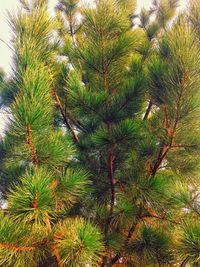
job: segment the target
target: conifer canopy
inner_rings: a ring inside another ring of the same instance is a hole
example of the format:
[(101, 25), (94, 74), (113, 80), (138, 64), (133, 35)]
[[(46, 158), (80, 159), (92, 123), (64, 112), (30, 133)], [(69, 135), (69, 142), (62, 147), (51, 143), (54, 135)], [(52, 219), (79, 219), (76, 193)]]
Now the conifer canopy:
[(96, 0), (90, 5), (78, 0), (58, 0), (55, 10), (55, 17), (48, 14), (48, 0), (20, 0), (22, 8), (14, 14), (9, 14), (9, 22), (12, 33), (11, 45), (13, 50), (12, 72), (9, 77), (1, 70), (0, 77), (1, 108), (10, 114), (6, 131), (0, 142), (0, 185), (2, 208), (0, 212), (0, 266), (5, 267), (107, 267), (116, 266), (149, 267), (200, 266), (200, 107), (200, 4), (198, 0), (190, 0), (187, 11), (183, 13), (179, 12), (179, 0), (153, 0), (150, 10), (144, 9), (138, 11), (135, 0)]

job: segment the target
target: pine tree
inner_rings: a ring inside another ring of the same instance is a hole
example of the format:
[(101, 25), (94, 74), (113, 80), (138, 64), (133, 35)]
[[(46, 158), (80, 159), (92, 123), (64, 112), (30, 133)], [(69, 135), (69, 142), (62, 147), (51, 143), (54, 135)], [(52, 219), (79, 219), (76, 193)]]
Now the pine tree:
[(200, 77), (199, 71), (200, 61), (199, 28), (200, 8), (198, 1), (191, 1), (188, 14), (177, 14), (178, 0), (154, 0), (150, 10), (143, 9), (136, 17), (136, 3), (132, 0), (97, 0), (92, 5), (83, 7), (78, 0), (58, 0), (55, 19), (50, 18), (47, 11), (47, 0), (22, 0), (23, 11), (19, 11), (16, 16), (10, 15), (10, 23), (13, 33), (13, 41), (14, 56), (12, 77), (1, 86), (2, 104), (8, 106), (12, 114), (5, 137), (1, 142), (1, 178), (2, 192), (8, 207), (1, 211), (0, 230), (0, 266), (7, 266), (59, 266), (100, 266), (105, 267), (120, 266), (196, 266), (200, 265), (199, 182), (200, 143), (199, 136), (200, 93), (199, 89)]
[(2, 163), (6, 171), (6, 177), (9, 188), (6, 195), (7, 209), (1, 212), (0, 231), (0, 266), (7, 266), (52, 266), (82, 266), (88, 264), (97, 265), (104, 250), (102, 238), (99, 230), (86, 218), (73, 216), (73, 208), (90, 190), (89, 172), (79, 167), (73, 168), (70, 162), (75, 158), (75, 148), (69, 136), (60, 128), (56, 127), (54, 111), (58, 101), (55, 86), (56, 69), (53, 63), (55, 56), (55, 44), (51, 42), (52, 32), (55, 26), (53, 20), (48, 17), (47, 1), (33, 1), (29, 3), (23, 1), (24, 11), (19, 13), (10, 20), (11, 26), (14, 34), (13, 43), (15, 51), (13, 73), (9, 89), (12, 93), (10, 99), (11, 121), (5, 138), (2, 143), (2, 149), (4, 153), (4, 159)]

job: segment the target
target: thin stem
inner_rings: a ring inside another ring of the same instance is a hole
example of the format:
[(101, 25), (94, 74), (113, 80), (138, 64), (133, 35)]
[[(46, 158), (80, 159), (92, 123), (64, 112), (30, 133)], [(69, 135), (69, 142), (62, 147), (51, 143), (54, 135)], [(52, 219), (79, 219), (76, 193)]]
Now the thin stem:
[(170, 138), (169, 144), (165, 146), (164, 147), (164, 142), (163, 140), (163, 145), (160, 151), (159, 152), (157, 159), (153, 162), (155, 162), (151, 168), (151, 176), (154, 176), (165, 158), (168, 153), (173, 146), (174, 139), (176, 134), (177, 127), (180, 119), (181, 107), (183, 96), (186, 87), (186, 83), (188, 79), (187, 75), (186, 74), (183, 78), (183, 84), (180, 84), (180, 93), (178, 97), (177, 108), (176, 114), (175, 121), (173, 125), (167, 129), (167, 132)]
[(181, 263), (180, 267), (185, 267), (188, 261), (188, 257)]
[(153, 103), (151, 99), (148, 104), (148, 106), (145, 113), (143, 120), (149, 119), (148, 118), (148, 117), (150, 113), (151, 109), (153, 105)]
[(71, 14), (70, 14), (69, 18), (70, 16), (69, 21), (69, 27), (70, 33), (72, 40), (73, 48), (77, 47), (76, 46), (76, 43), (75, 36), (72, 23), (72, 16)]
[(63, 267), (63, 265), (61, 261), (60, 255), (57, 247), (57, 244), (54, 244), (52, 247), (52, 249), (57, 261), (58, 267)]
[[(72, 39), (72, 43), (73, 49), (77, 48), (76, 38), (75, 34), (75, 30), (73, 28), (73, 22), (72, 24), (73, 17), (71, 13), (69, 16), (69, 25), (70, 35)], [(81, 71), (82, 71), (82, 67), (80, 59), (78, 59), (78, 63)]]
[(1, 38), (0, 37), (0, 41), (4, 43), (7, 47), (15, 53), (16, 51), (5, 41)]
[(196, 144), (188, 144), (190, 145), (184, 144), (174, 144), (170, 147), (173, 148), (193, 148), (197, 146)]
[(189, 201), (187, 204), (189, 208), (193, 211), (199, 216), (200, 216), (200, 213), (197, 208), (196, 210)]
[[(137, 227), (140, 222), (138, 220), (137, 222), (133, 224), (131, 228), (129, 230), (128, 234), (124, 243), (124, 245), (127, 245), (133, 234), (137, 228)], [(122, 258), (123, 256), (120, 252), (118, 253), (112, 258), (111, 262), (111, 266), (115, 264), (119, 259), (120, 261), (121, 256)]]
[(114, 209), (115, 199), (115, 183), (113, 175), (113, 157), (112, 150), (110, 150), (108, 156), (108, 177), (110, 184), (111, 197), (110, 204), (110, 210), (108, 218), (106, 225), (105, 233), (107, 234), (108, 230), (112, 217)]
[[(108, 174), (108, 178), (110, 185), (111, 196), (110, 205), (110, 210), (106, 225), (105, 230), (105, 234), (107, 234), (108, 230), (111, 220), (114, 209), (115, 197), (115, 184), (113, 174), (114, 176), (113, 164), (113, 160), (114, 160), (112, 148), (111, 146), (108, 152), (108, 168), (107, 172)], [(110, 94), (109, 90), (108, 92), (107, 77), (107, 71), (105, 68), (105, 58), (104, 51), (105, 47), (104, 32), (102, 28), (101, 33), (101, 64), (102, 72), (103, 84), (104, 92), (106, 99), (106, 110), (108, 113), (108, 97)], [(108, 122), (107, 125), (109, 135), (111, 135), (112, 126), (110, 122)]]
[(150, 215), (152, 214), (148, 215), (145, 215), (140, 218), (146, 219), (144, 218), (154, 218), (160, 220), (168, 221), (169, 222), (177, 225), (181, 225), (181, 223), (176, 221), (172, 220), (169, 219), (164, 217), (160, 217), (156, 215)]
[(59, 97), (55, 89), (53, 92), (53, 94), (54, 96), (58, 106), (59, 106), (60, 111), (62, 115), (64, 121), (67, 127), (71, 132), (75, 141), (78, 143), (80, 143), (78, 136), (72, 126), (68, 118), (66, 117), (63, 106), (62, 105)]
[(27, 143), (32, 154), (32, 161), (34, 165), (38, 165), (39, 162), (38, 162), (36, 149), (32, 144), (31, 128), (30, 124), (29, 123), (27, 126)]
[[(114, 209), (115, 199), (115, 189), (114, 170), (113, 164), (114, 162), (114, 158), (112, 145), (110, 145), (110, 147), (108, 151), (107, 160), (107, 175), (110, 185), (110, 191), (111, 195), (110, 202), (110, 208), (108, 217), (106, 222), (105, 229), (105, 235), (107, 235), (111, 222)], [(107, 70), (105, 64), (105, 56), (104, 52), (105, 48), (105, 38), (103, 29), (101, 29), (101, 77), (103, 80), (103, 84), (105, 99), (106, 99), (105, 104), (105, 108), (108, 113), (108, 103), (109, 105), (108, 98), (111, 93), (109, 89), (108, 90), (107, 77)], [(112, 124), (109, 122), (107, 122), (107, 127), (109, 136), (111, 135), (112, 129)], [(109, 257), (105, 256), (103, 258), (102, 265), (103, 267), (106, 263), (106, 267), (109, 264), (105, 262), (109, 259), (107, 258)]]
[(22, 246), (24, 247), (19, 247), (13, 244), (0, 243), (0, 248), (3, 248), (13, 250), (17, 252), (20, 251), (31, 251), (35, 250), (35, 247), (26, 247)]
[(39, 195), (38, 192), (36, 192), (33, 203), (33, 208), (36, 209), (37, 208), (38, 196)]

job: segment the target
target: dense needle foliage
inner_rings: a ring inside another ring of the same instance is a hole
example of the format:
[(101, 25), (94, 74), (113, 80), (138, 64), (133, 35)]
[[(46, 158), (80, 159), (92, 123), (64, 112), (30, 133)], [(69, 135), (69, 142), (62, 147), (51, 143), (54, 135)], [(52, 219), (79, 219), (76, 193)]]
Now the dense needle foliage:
[(179, 14), (177, 10), (179, 4), (179, 0), (154, 0), (150, 10), (142, 9), (138, 15), (135, 0), (102, 0), (90, 1), (87, 6), (76, 0), (58, 0), (54, 19), (48, 15), (48, 0), (20, 0), (22, 7), (15, 15), (9, 14), (10, 26), (13, 34), (12, 39), (13, 58), (12, 73), (8, 79), (2, 72), (0, 80), (2, 108), (10, 113), (10, 120), (5, 135), (1, 140), (0, 181), (4, 207), (0, 215), (0, 266), (13, 267), (53, 267), (120, 266), (145, 267), (200, 266), (200, 200), (199, 196), (200, 126), (200, 5), (198, 0), (190, 2), (187, 14)]

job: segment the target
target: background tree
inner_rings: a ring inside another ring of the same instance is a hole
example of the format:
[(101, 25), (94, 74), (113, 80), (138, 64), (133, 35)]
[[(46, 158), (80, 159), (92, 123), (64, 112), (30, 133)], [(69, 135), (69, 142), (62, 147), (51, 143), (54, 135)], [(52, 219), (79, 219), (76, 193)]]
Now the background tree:
[[(112, 1), (99, 1), (94, 9), (83, 11), (84, 22), (80, 31), (77, 35), (77, 44), (74, 52), (67, 51), (75, 64), (77, 59), (82, 63), (71, 71), (66, 86), (66, 91), (68, 102), (68, 108), (75, 120), (80, 123), (79, 146), (80, 154), (79, 159), (89, 170), (92, 174), (95, 187), (94, 192), (87, 203), (92, 211), (91, 217), (95, 217), (105, 235), (105, 240), (108, 254), (104, 256), (102, 266), (112, 264), (119, 260), (138, 265), (142, 260), (144, 266), (177, 262), (180, 257), (170, 252), (175, 249), (178, 255), (177, 241), (175, 237), (182, 228), (178, 225), (183, 223), (183, 216), (194, 219), (194, 225), (199, 213), (193, 211), (198, 209), (198, 177), (194, 174), (198, 168), (198, 126), (195, 133), (193, 120), (197, 123), (199, 95), (198, 89), (198, 67), (199, 49), (195, 34), (185, 18), (176, 19), (172, 28), (171, 24), (179, 1), (154, 1), (151, 11), (143, 10), (139, 16), (139, 26), (141, 30), (137, 28), (133, 31), (130, 27), (130, 9), (121, 6), (122, 2)], [(169, 230), (173, 228), (176, 235), (170, 237)], [(182, 262), (192, 261), (192, 257), (185, 257)], [(188, 209), (187, 217), (184, 208)], [(84, 212), (88, 217), (88, 209)], [(180, 242), (184, 242), (184, 237)]]
[(3, 103), (10, 106), (12, 117), (10, 125), (5, 138), (2, 142), (2, 177), (8, 208), (2, 212), (2, 218), (0, 224), (0, 264), (4, 266), (24, 266), (29, 262), (30, 266), (111, 266), (119, 264), (123, 266), (184, 266), (188, 263), (192, 266), (198, 266), (199, 262), (200, 231), (199, 218), (200, 213), (199, 200), (199, 115), (200, 109), (199, 74), (200, 52), (198, 28), (199, 18), (199, 1), (191, 1), (190, 12), (186, 15), (177, 15), (178, 0), (167, 0), (153, 1), (151, 10), (143, 9), (139, 15), (135, 16), (136, 1), (128, 0), (98, 0), (92, 6), (82, 7), (78, 0), (58, 0), (55, 21), (49, 18), (47, 12), (47, 1), (36, 0), (29, 2), (21, 1), (25, 10), (10, 20), (14, 34), (13, 43), (15, 50), (13, 76), (2, 89)]

